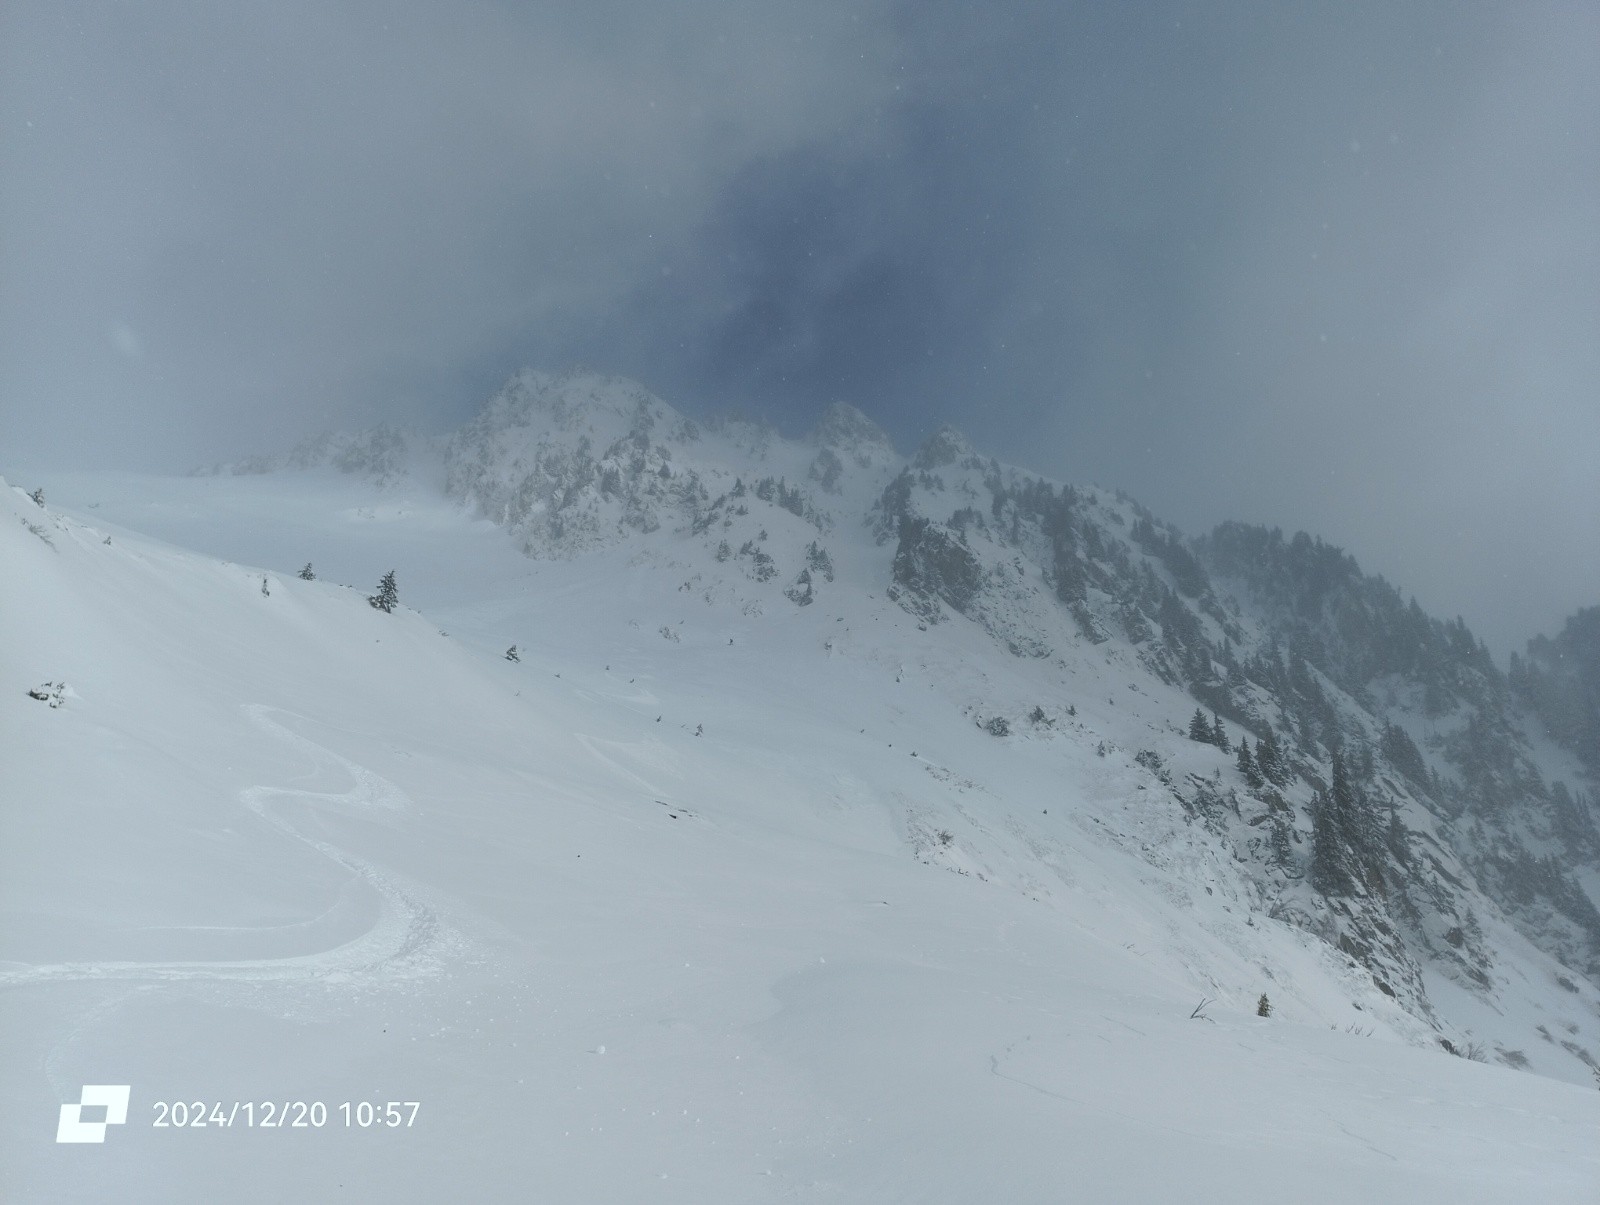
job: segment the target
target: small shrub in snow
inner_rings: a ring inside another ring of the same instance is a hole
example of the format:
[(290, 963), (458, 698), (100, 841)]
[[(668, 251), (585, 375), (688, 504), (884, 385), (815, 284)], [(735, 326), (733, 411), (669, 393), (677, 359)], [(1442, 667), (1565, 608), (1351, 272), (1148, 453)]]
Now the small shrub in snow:
[(520, 663), (520, 657), (517, 646), (513, 644), (505, 652), (504, 656), (507, 661), (515, 663)]
[(1148, 770), (1164, 783), (1170, 785), (1171, 780), (1162, 758), (1155, 751), (1148, 749), (1142, 749), (1135, 754), (1135, 762)]
[(45, 702), (53, 709), (62, 707), (65, 701), (64, 694), (66, 683), (47, 682), (40, 687), (31, 689), (27, 692), (29, 697), (36, 700)]
[(1487, 1052), (1483, 1043), (1475, 1040), (1470, 1040), (1459, 1046), (1446, 1038), (1440, 1038), (1439, 1042), (1442, 1048), (1448, 1053), (1467, 1060), (1482, 1063), (1487, 1062)]
[(19, 516), (20, 521), (27, 530), (49, 546), (55, 548), (54, 543), (50, 535), (43, 526), (30, 522), (27, 518)]
[(808, 568), (821, 575), (824, 580), (831, 583), (834, 579), (834, 567), (828, 552), (813, 540), (808, 547), (806, 554)]
[(982, 728), (991, 735), (997, 737), (1005, 737), (1009, 735), (1011, 730), (1008, 720), (1003, 717), (996, 716), (983, 723)]
[(814, 588), (810, 569), (803, 569), (795, 580), (785, 591), (785, 596), (798, 606), (808, 606), (814, 601)]
[(308, 581), (316, 580), (312, 565), (309, 561), (299, 572), (298, 576), (301, 580)]
[(1259, 997), (1256, 1009), (1256, 1014), (1260, 1017), (1270, 1017), (1272, 1010), (1272, 1006), (1268, 997), (1264, 992)]
[(45, 507), (44, 494), (42, 487), (39, 487), (28, 496), (36, 505), (42, 509)]

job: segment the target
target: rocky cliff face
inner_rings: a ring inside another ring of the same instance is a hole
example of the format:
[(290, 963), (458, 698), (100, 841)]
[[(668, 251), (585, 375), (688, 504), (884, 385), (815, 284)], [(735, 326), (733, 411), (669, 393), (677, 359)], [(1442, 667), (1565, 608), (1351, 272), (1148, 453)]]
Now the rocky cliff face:
[[(1194, 541), (1124, 498), (1059, 486), (985, 460), (959, 435), (945, 429), (928, 440), (878, 499), (872, 524), (880, 539), (896, 541), (891, 596), (929, 625), (953, 611), (980, 623), (1013, 654), (1043, 657), (1080, 642), (1125, 646), (1149, 675), (1185, 691), (1205, 715), (1222, 722), (1228, 742), (1273, 748), (1276, 771), (1171, 784), (1177, 802), (1251, 865), (1269, 902), (1370, 967), (1381, 983), (1424, 1011), (1423, 966), (1440, 968), (1463, 984), (1489, 989), (1495, 961), (1474, 908), (1484, 896), (1530, 939), (1588, 976), (1600, 975), (1600, 916), (1583, 883), (1600, 859), (1600, 837), (1588, 797), (1549, 774), (1578, 766), (1542, 766), (1529, 734), (1529, 718), (1485, 649), (1461, 624), (1433, 620), (1382, 580), (1363, 575), (1353, 559), (1313, 538), (1230, 524)], [(1582, 717), (1577, 671), (1543, 687), (1530, 669), (1524, 693), (1563, 700), (1545, 711)], [(1340, 825), (1318, 827), (1318, 811), (1334, 811), (1335, 758), (1350, 770)], [(1319, 889), (1310, 883), (1317, 856), (1333, 868)]]
[(571, 556), (613, 541), (631, 532), (650, 533), (675, 520), (706, 499), (700, 477), (674, 459), (673, 450), (698, 440), (696, 427), (632, 383), (574, 374), (559, 378), (526, 372), (509, 382), (479, 416), (451, 437), (446, 454), (446, 492), (513, 532), (531, 556)]

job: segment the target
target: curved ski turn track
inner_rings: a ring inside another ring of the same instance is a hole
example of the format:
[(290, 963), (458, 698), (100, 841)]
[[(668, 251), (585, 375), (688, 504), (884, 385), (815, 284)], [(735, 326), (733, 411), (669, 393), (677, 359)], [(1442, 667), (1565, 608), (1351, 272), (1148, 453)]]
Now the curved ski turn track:
[[(387, 779), (294, 732), (272, 716), (293, 714), (262, 704), (246, 704), (243, 709), (252, 723), (273, 737), (293, 745), (318, 763), (335, 765), (354, 781), (345, 792), (319, 792), (286, 787), (254, 786), (241, 791), (240, 801), (264, 822), (343, 867), (377, 896), (378, 918), (366, 932), (331, 949), (289, 957), (208, 961), (94, 961), (14, 967), (0, 971), (0, 986), (20, 986), (34, 983), (89, 980), (154, 981), (196, 980), (230, 982), (316, 980), (326, 982), (409, 979), (427, 976), (433, 967), (432, 953), (441, 941), (441, 923), (434, 908), (401, 889), (390, 875), (364, 860), (301, 831), (273, 809), (285, 800), (356, 813), (395, 813), (409, 806), (407, 795)], [(279, 927), (286, 930), (303, 926), (302, 922)]]

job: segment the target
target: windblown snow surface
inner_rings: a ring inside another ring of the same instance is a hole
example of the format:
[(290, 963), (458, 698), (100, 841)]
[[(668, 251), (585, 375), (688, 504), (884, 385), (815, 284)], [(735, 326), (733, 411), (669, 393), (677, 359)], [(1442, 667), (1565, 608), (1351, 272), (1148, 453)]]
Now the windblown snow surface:
[[(987, 635), (953, 624), (932, 644), (910, 615), (849, 578), (808, 606), (720, 597), (707, 567), (627, 543), (564, 561), (529, 561), (501, 531), (419, 482), (383, 491), (325, 469), (237, 479), (51, 478), (49, 507), (0, 489), (0, 1192), (4, 1202), (1188, 1202), (1593, 1202), (1600, 1199), (1600, 1091), (1446, 1055), (1428, 1031), (1325, 945), (1264, 915), (1130, 757), (1158, 716), (1184, 705), (1081, 670), (1067, 692), (1036, 660), (995, 657)], [(323, 1102), (324, 1126), (153, 1125), (169, 1104)], [(89, 1084), (130, 1084), (131, 1113), (98, 1144), (56, 1144), (57, 1113)], [(977, 727), (974, 699), (1038, 699), (1061, 722), (998, 739)], [(340, 1104), (420, 1102), (411, 1125), (346, 1125)], [(385, 615), (364, 597), (394, 567), (403, 606)], [(55, 708), (25, 691), (64, 682)]]

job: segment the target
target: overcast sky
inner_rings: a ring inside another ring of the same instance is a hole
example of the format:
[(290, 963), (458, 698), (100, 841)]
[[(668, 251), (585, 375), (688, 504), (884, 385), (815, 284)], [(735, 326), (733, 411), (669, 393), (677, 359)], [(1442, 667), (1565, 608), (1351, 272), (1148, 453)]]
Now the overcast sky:
[(1231, 516), (1323, 534), (1441, 614), (1461, 614), (1501, 652), (1600, 596), (1600, 6), (1592, 3), (1106, 3), (583, 0), (579, 3), (98, 3), (7, 1), (0, 7), (0, 466), (174, 468), (288, 445), (309, 431), (386, 419), (440, 430), (464, 420), (515, 368), (587, 365), (630, 374), (691, 415), (738, 406), (798, 433), (833, 399), (860, 405), (908, 448), (945, 420), (1002, 458), (1058, 477), (1123, 487), (1190, 532)]

